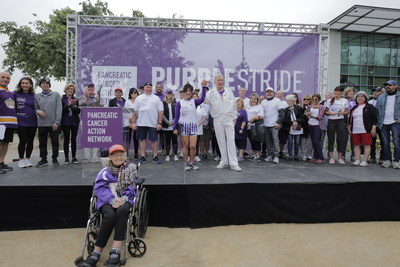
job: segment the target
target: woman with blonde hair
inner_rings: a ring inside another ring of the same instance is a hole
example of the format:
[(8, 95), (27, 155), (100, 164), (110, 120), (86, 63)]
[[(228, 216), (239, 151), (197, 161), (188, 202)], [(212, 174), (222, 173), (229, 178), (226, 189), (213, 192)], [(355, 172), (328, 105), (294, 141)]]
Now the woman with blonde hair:
[[(308, 118), (309, 117), (305, 116), (306, 121), (304, 125), (303, 132), (300, 139), (300, 146), (302, 153), (303, 157), (303, 161), (312, 160), (313, 153), (313, 149), (311, 139), (309, 132)], [(303, 112), (306, 115), (308, 109), (310, 108), (311, 104), (311, 95), (307, 94), (308, 95), (303, 96), (303, 100), (302, 104)]]
[(262, 107), (260, 104), (259, 97), (257, 93), (252, 93), (250, 96), (250, 101), (249, 105), (246, 110), (248, 119), (247, 135), (250, 141), (251, 146), (253, 153), (252, 157), (251, 159), (255, 162), (260, 162), (261, 141), (257, 140), (256, 140), (252, 137), (250, 131), (251, 127), (255, 125), (257, 123), (263, 124), (262, 119), (263, 121), (264, 112)]

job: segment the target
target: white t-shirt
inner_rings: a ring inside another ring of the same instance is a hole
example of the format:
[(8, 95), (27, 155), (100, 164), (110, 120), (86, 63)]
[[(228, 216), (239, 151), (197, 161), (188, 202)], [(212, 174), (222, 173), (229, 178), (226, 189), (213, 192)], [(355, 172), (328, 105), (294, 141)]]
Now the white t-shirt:
[(261, 103), (264, 113), (263, 118), (264, 116), (264, 126), (269, 127), (273, 127), (276, 123), (278, 119), (279, 113), (278, 111), (283, 108), (283, 104), (282, 101), (277, 98), (274, 98), (270, 100), (264, 99)]
[(209, 122), (210, 106), (204, 103), (203, 103), (200, 105), (205, 113), (206, 118), (205, 119), (205, 120), (202, 125), (205, 126), (207, 126)]
[[(312, 108), (310, 108), (311, 116), (313, 117), (317, 117), (319, 114), (319, 108), (310, 107)], [(319, 125), (319, 121), (317, 119), (309, 117), (309, 119), (308, 124), (312, 126), (316, 126)]]
[[(203, 118), (203, 116), (206, 116), (206, 112), (200, 104), (196, 109), (197, 118), (197, 122), (200, 122)], [(197, 135), (203, 135), (203, 129), (204, 121), (202, 124), (197, 127)]]
[[(336, 100), (335, 98), (333, 105), (331, 105), (331, 101), (330, 100), (325, 102), (325, 107), (331, 112), (338, 113), (339, 111), (343, 111), (342, 112), (346, 109), (348, 109), (348, 100), (343, 98), (339, 99), (341, 100)], [(336, 115), (328, 115), (328, 119), (333, 119), (335, 120), (340, 119), (344, 119), (344, 115), (340, 115), (334, 114)]]
[(353, 134), (357, 134), (366, 133), (366, 132), (363, 120), (363, 109), (365, 106), (365, 104), (361, 105), (359, 105), (353, 112), (353, 123), (352, 132)]
[[(247, 115), (248, 119), (249, 120), (254, 117), (257, 116), (263, 117), (264, 116), (264, 112), (262, 106), (259, 104), (253, 106), (249, 106), (246, 110)], [(254, 126), (254, 123), (250, 123), (250, 122), (247, 124), (248, 128), (249, 130), (253, 124)]]
[(158, 96), (152, 95), (142, 94), (137, 97), (133, 106), (134, 110), (138, 112), (137, 126), (152, 127), (154, 128), (157, 127), (158, 119), (158, 112), (163, 111), (163, 105)]
[(129, 125), (129, 120), (132, 116), (132, 114), (134, 111), (133, 104), (130, 99), (129, 99), (125, 101), (123, 112), (123, 127), (128, 127)]
[(385, 113), (383, 124), (388, 125), (395, 123), (394, 116), (394, 109), (395, 99), (396, 95), (388, 95), (386, 104)]

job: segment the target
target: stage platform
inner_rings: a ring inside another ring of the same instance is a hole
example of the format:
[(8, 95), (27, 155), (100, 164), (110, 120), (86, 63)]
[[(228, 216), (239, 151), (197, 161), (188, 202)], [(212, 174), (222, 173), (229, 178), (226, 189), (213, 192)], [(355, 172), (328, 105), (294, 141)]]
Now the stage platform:
[[(217, 161), (207, 161), (198, 163), (200, 170), (184, 172), (182, 159), (178, 162), (163, 162), (159, 165), (152, 163), (150, 157), (140, 168), (140, 176), (146, 179), (145, 184), (149, 191), (150, 205), (150, 225), (155, 226), (180, 227), (206, 227), (224, 225), (263, 223), (307, 223), (373, 221), (387, 221), (400, 220), (400, 170), (382, 168), (375, 164), (365, 167), (355, 167), (350, 164), (342, 165), (315, 164), (301, 161), (295, 162), (282, 161), (278, 164), (263, 162), (256, 163), (246, 160), (240, 163), (243, 172), (235, 172), (228, 169), (216, 169)], [(101, 163), (63, 165), (60, 158), (61, 165), (57, 167), (49, 166), (41, 168), (18, 168), (16, 162), (9, 164), (15, 169), (0, 176), (0, 200), (3, 204), (0, 230), (37, 229), (84, 227), (94, 178), (101, 167)], [(83, 169), (87, 178), (81, 178)]]

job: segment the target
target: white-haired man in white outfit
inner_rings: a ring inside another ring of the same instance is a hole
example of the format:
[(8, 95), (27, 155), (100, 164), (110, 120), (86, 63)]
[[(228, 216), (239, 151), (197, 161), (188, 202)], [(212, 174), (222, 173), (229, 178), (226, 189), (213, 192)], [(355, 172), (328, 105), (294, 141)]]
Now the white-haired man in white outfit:
[(237, 171), (241, 171), (241, 168), (239, 167), (236, 152), (234, 127), (237, 115), (235, 97), (231, 89), (227, 88), (224, 88), (224, 77), (221, 75), (217, 75), (214, 80), (215, 87), (207, 93), (204, 103), (210, 105), (210, 113), (214, 120), (214, 127), (217, 140), (221, 155), (221, 160), (217, 168), (221, 169), (229, 166), (230, 165), (231, 170)]

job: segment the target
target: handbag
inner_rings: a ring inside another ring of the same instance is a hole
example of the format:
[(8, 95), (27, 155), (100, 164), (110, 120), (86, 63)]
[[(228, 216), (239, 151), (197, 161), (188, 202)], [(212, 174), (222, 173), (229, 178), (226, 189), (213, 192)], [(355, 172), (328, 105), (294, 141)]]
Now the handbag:
[(251, 125), (250, 130), (250, 135), (253, 141), (264, 142), (266, 129), (263, 124), (263, 119), (261, 119), (259, 120), (254, 121), (254, 125)]

